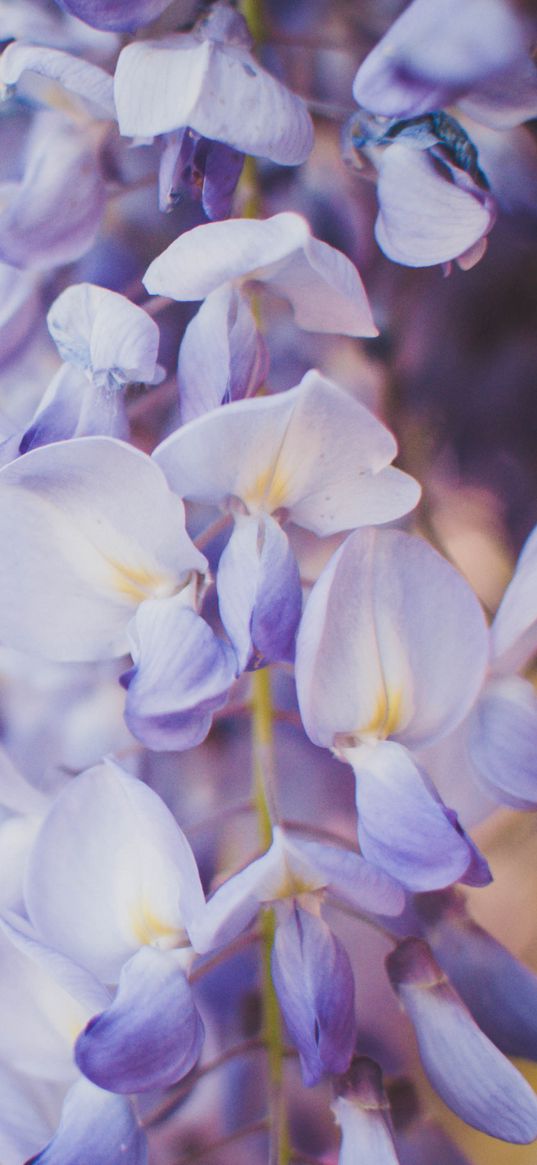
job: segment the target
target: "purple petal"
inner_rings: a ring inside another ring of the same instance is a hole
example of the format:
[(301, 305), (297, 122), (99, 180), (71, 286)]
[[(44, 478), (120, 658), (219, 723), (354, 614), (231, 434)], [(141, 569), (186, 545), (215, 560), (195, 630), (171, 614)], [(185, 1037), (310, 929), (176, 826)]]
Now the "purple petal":
[(219, 606), (222, 621), (234, 647), (240, 669), (260, 663), (266, 664), (282, 660), (292, 662), (294, 658), (295, 639), (302, 608), (302, 590), (297, 562), (285, 534), (277, 523), (268, 514), (257, 518), (253, 516), (240, 517), (236, 520), (234, 530), (220, 559), (217, 578)]
[(80, 369), (67, 365), (62, 365), (49, 385), (41, 402), (19, 444), (19, 453), (24, 454), (39, 446), (76, 437), (102, 435), (126, 440), (129, 433), (129, 425), (123, 401), (117, 395), (107, 396), (90, 384)]
[(426, 921), (427, 937), (436, 957), (481, 1029), (507, 1055), (537, 1060), (537, 976), (519, 961), (500, 943), (469, 917), (459, 896), (432, 895), (416, 900), (417, 907)]
[(118, 1093), (132, 1093), (168, 1087), (187, 1074), (199, 1058), (204, 1038), (204, 1028), (194, 1003), (190, 986), (180, 964), (181, 954), (173, 952), (161, 952), (146, 945), (122, 969), (116, 996), (109, 1008), (91, 1020), (76, 1042), (75, 1053), (76, 1062), (83, 1074), (100, 1087)]
[(357, 1165), (362, 1162), (366, 1165), (399, 1165), (390, 1125), (388, 1101), (383, 1087), (381, 1070), (377, 1064), (363, 1056), (354, 1061), (349, 1073), (351, 1082), (344, 1095), (338, 1097), (331, 1107), (337, 1123), (341, 1127), (342, 1139), (338, 1165)]
[(139, 1126), (130, 1101), (125, 1098), (102, 1091), (86, 1080), (80, 1080), (68, 1092), (64, 1102), (61, 1119), (57, 1132), (47, 1147), (25, 1165), (79, 1165), (87, 1159), (88, 1146), (91, 1146), (91, 1165), (147, 1165), (147, 1146), (144, 1132)]
[(514, 1067), (481, 1031), (434, 959), (428, 946), (422, 939), (406, 939), (386, 960), (390, 980), (414, 1026), (423, 1067), (432, 1085), (446, 1104), (460, 1117), (472, 1126), (488, 1134), (513, 1143), (529, 1143), (537, 1137), (537, 1099), (529, 1085)]
[(532, 33), (512, 7), (501, 0), (465, 0), (464, 5), (457, 0), (413, 0), (359, 68), (352, 91), (358, 103), (379, 114), (401, 118), (436, 110), (452, 103), (457, 98), (498, 75), (504, 75), (508, 101), (509, 75), (529, 53)]
[(161, 210), (168, 210), (181, 200), (183, 189), (196, 201), (200, 201), (207, 217), (212, 220), (227, 218), (230, 213), (233, 197), (244, 164), (244, 154), (223, 142), (211, 141), (187, 127), (168, 135), (159, 170), (159, 205)]
[(520, 810), (536, 809), (537, 803), (537, 699), (533, 686), (528, 682), (514, 677), (490, 683), (485, 689), (473, 712), (468, 743), (470, 757), (485, 788), (496, 800)]
[(378, 865), (410, 889), (417, 891), (444, 887), (462, 878), (473, 861), (474, 855), (463, 835), (454, 826), (446, 809), (406, 750), (397, 744), (382, 742), (373, 747), (353, 750), (352, 761), (356, 777), (356, 801), (358, 813), (358, 834), (361, 850), (366, 859)]
[(208, 296), (186, 329), (179, 351), (177, 372), (183, 422), (187, 422), (225, 403), (240, 399), (255, 392), (263, 382), (267, 373), (268, 354), (247, 299), (239, 290), (228, 283), (214, 291)]
[(181, 595), (168, 600), (147, 601), (140, 605), (131, 628), (133, 667), (120, 678), (127, 691), (125, 719), (130, 731), (149, 748), (165, 750), (192, 748), (204, 740), (210, 729), (213, 712), (226, 703), (230, 687), (236, 677), (237, 661), (233, 650), (215, 635), (211, 628), (194, 610), (185, 605)]
[(495, 216), (490, 197), (484, 200), (482, 191), (476, 186), (472, 193), (451, 181), (449, 169), (441, 171), (427, 152), (397, 144), (388, 147), (383, 154), (380, 166), (378, 186), (379, 214), (375, 227), (377, 242), (385, 254), (394, 261), (413, 267), (428, 266), (454, 259), (462, 255), (487, 234), (493, 225)]
[(323, 921), (295, 904), (278, 922), (272, 956), (272, 972), (274, 984), (286, 1024), (299, 1053), (304, 1083), (307, 1087), (316, 1084), (325, 1072), (342, 1073), (348, 1067), (354, 1048), (356, 1032), (354, 1009), (354, 984), (351, 966), (345, 950)]
[(518, 669), (528, 662), (537, 649), (537, 528), (528, 537), (520, 555), (515, 572), (501, 602), (492, 625), (491, 631), (493, 651), (494, 670), (507, 674)]
[[(134, 32), (138, 28), (149, 23), (162, 13), (170, 4), (172, 0), (130, 0), (127, 5), (124, 0), (56, 0), (60, 7), (93, 27), (101, 29)], [(191, 3), (183, 4), (188, 14), (192, 7)]]

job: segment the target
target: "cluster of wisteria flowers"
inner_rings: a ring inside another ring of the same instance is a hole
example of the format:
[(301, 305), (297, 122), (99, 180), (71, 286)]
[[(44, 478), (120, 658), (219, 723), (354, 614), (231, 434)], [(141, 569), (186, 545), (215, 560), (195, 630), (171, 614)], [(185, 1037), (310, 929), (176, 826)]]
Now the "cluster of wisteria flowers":
[[(329, 228), (314, 231), (302, 187), (278, 182), (310, 161), (317, 139), (308, 104), (278, 72), (269, 48), (277, 5), (209, 0), (8, 0), (0, 4), (2, 185), (0, 204), (0, 535), (0, 727), (0, 1165), (169, 1165), (187, 1160), (462, 1165), (463, 1155), (429, 1110), (431, 1091), (466, 1125), (511, 1144), (537, 1141), (537, 1096), (511, 1057), (537, 1059), (537, 977), (472, 918), (464, 887), (487, 888), (496, 872), (468, 830), (494, 808), (537, 809), (537, 701), (529, 670), (537, 649), (537, 530), (529, 536), (493, 618), (461, 572), (429, 538), (413, 466), (395, 467), (398, 445), (383, 418), (370, 349), (384, 329), (353, 260), (331, 241), (345, 217), (334, 188)], [(377, 183), (376, 241), (387, 259), (412, 267), (475, 267), (498, 217), (532, 207), (533, 144), (525, 123), (537, 115), (536, 16), (507, 0), (413, 0), (391, 6), (387, 29), (357, 67), (342, 141), (353, 184), (362, 170)], [(297, 45), (312, 32), (312, 15), (300, 3), (287, 14)]]

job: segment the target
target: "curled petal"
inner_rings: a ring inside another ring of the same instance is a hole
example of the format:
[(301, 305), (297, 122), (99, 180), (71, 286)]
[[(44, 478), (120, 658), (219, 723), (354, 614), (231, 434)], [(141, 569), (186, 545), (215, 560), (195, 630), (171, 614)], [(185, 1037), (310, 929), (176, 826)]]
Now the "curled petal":
[(108, 119), (115, 120), (115, 107), (113, 97), (113, 78), (100, 67), (61, 50), (20, 42), (13, 42), (7, 46), (0, 59), (0, 77), (5, 85), (14, 85), (26, 70), (34, 71), (50, 80), (56, 81), (67, 89), (88, 101), (96, 115)]
[(179, 1080), (190, 1071), (198, 1059), (204, 1039), (204, 1028), (194, 1003), (190, 987), (179, 962), (181, 956), (174, 952), (163, 952), (144, 946), (124, 967), (121, 973), (117, 993), (110, 1007), (92, 1019), (76, 1042), (75, 1057), (79, 1068), (93, 1083), (112, 1092), (129, 1093), (165, 1088)]
[(209, 24), (190, 33), (171, 36), (159, 41), (139, 41), (129, 44), (120, 54), (115, 76), (115, 96), (120, 132), (125, 135), (149, 137), (187, 126), (204, 137), (223, 142), (246, 154), (267, 157), (280, 164), (296, 165), (307, 159), (313, 144), (313, 127), (305, 103), (262, 67), (243, 44), (211, 39)]
[(80, 369), (64, 364), (60, 368), (48, 386), (35, 414), (20, 441), (18, 451), (22, 454), (40, 446), (77, 437), (100, 435), (117, 437), (125, 440), (129, 433), (129, 425), (123, 401), (116, 396), (106, 395), (90, 384)]
[(472, 1127), (512, 1143), (529, 1143), (537, 1137), (537, 1099), (524, 1078), (482, 1032), (434, 959), (428, 946), (422, 939), (406, 939), (386, 960), (390, 980), (414, 1026), (423, 1067), (432, 1085), (447, 1105)]
[(354, 984), (351, 966), (345, 950), (323, 921), (295, 904), (280, 917), (276, 931), (272, 960), (272, 972), (274, 984), (286, 1024), (299, 1053), (304, 1083), (308, 1086), (316, 1084), (325, 1072), (342, 1073), (348, 1067), (354, 1048), (356, 1033), (354, 1009)]
[(120, 294), (88, 283), (69, 286), (54, 302), (47, 315), (47, 325), (62, 359), (82, 369), (95, 386), (110, 392), (132, 382), (158, 383), (163, 377), (163, 372), (157, 364), (159, 333), (158, 325), (147, 313)]
[(226, 218), (230, 214), (233, 196), (243, 167), (244, 155), (223, 142), (209, 140), (187, 127), (164, 136), (165, 144), (159, 168), (159, 208), (165, 212), (182, 198), (182, 188), (186, 189), (193, 201), (200, 201), (205, 214), (210, 220)]
[(102, 1091), (86, 1080), (79, 1080), (68, 1092), (64, 1102), (60, 1124), (51, 1142), (36, 1156), (31, 1158), (25, 1165), (79, 1165), (85, 1158), (90, 1144), (92, 1165), (123, 1165), (127, 1161), (132, 1165), (148, 1165), (146, 1136), (138, 1124), (131, 1102), (126, 1098)]
[(381, 161), (378, 184), (379, 214), (375, 227), (375, 234), (382, 251), (392, 260), (413, 267), (430, 266), (463, 256), (489, 232), (494, 222), (495, 213), (490, 195), (485, 198), (476, 185), (474, 192), (462, 188), (453, 181), (447, 168), (441, 173), (428, 153), (396, 144), (386, 148)]
[[(326, 880), (326, 889), (333, 895), (359, 910), (389, 916), (400, 915), (405, 903), (405, 895), (402, 886), (377, 866), (366, 861), (354, 852), (321, 843), (307, 841), (300, 839), (293, 839), (293, 848), (304, 858), (308, 859), (311, 863)], [(292, 854), (287, 860), (292, 867)]]
[(290, 301), (298, 326), (310, 331), (358, 336), (375, 336), (379, 333), (372, 318), (365, 290), (355, 267), (342, 252), (312, 237), (308, 223), (298, 214), (285, 212), (263, 221), (240, 219), (204, 224), (184, 233), (151, 263), (144, 277), (144, 285), (151, 294), (162, 294), (181, 301), (202, 299), (229, 280), (256, 280), (272, 286), (277, 294)]
[(131, 643), (134, 666), (120, 678), (127, 691), (125, 717), (128, 727), (148, 748), (168, 750), (192, 748), (206, 738), (211, 726), (213, 712), (226, 703), (231, 685), (236, 677), (237, 659), (229, 645), (217, 637), (202, 617), (184, 603), (181, 595), (166, 601), (145, 602), (140, 606), (131, 630)]

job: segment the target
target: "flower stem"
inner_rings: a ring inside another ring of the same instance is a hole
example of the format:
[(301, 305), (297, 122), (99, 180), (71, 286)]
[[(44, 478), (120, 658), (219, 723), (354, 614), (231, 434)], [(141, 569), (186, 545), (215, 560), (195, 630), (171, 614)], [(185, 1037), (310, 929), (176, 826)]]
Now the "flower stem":
[[(276, 925), (274, 909), (266, 910), (261, 919), (263, 1031), (268, 1055), (269, 1103), (271, 1138), (269, 1165), (289, 1165), (291, 1151), (283, 1093), (283, 1066), (285, 1053), (280, 1009), (271, 974), (271, 958)], [(276, 817), (274, 790), (273, 711), (270, 671), (267, 667), (252, 673), (252, 739), (253, 761), (253, 794), (256, 807), (260, 842), (267, 848), (272, 842), (272, 824)]]

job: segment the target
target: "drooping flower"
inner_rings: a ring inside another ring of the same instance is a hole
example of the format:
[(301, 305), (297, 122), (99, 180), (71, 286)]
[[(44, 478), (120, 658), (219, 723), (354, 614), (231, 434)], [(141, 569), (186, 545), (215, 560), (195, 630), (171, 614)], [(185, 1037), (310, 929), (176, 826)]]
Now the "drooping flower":
[(313, 589), (304, 612), (297, 641), (296, 676), (301, 715), (307, 734), (316, 744), (330, 748), (354, 767), (359, 841), (364, 856), (382, 866), (413, 890), (434, 889), (466, 877), (478, 884), (491, 878), (487, 868), (459, 827), (455, 815), (444, 806), (426, 774), (413, 758), (413, 751), (442, 736), (463, 719), (479, 693), (487, 665), (488, 649), (487, 627), (477, 599), (460, 575), (422, 540), (396, 531), (363, 530), (353, 533), (331, 559)]

